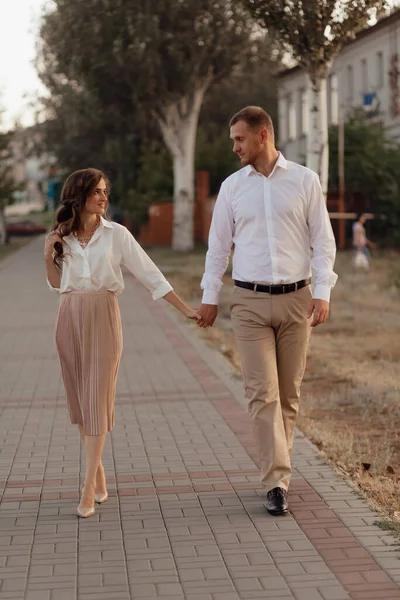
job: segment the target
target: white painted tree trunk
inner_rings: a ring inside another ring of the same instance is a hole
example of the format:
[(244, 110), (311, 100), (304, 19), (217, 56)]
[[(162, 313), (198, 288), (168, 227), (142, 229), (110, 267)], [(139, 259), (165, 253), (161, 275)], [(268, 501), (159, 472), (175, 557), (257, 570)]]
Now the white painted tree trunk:
[(317, 172), (320, 178), (322, 189), (326, 200), (328, 188), (329, 149), (328, 142), (328, 126), (327, 103), (327, 81), (326, 76), (312, 78), (309, 79), (309, 130), (307, 140), (307, 167)]
[(6, 244), (8, 240), (7, 229), (7, 225), (4, 213), (4, 210), (0, 208), (0, 245), (2, 245)]
[(166, 145), (172, 154), (174, 175), (174, 205), (172, 246), (174, 250), (187, 251), (194, 249), (194, 212), (195, 190), (195, 152), (197, 128), (199, 115), (204, 96), (212, 80), (211, 76), (199, 84), (193, 95), (192, 102), (186, 97), (181, 98), (178, 102), (169, 105), (163, 109), (163, 118), (156, 114)]

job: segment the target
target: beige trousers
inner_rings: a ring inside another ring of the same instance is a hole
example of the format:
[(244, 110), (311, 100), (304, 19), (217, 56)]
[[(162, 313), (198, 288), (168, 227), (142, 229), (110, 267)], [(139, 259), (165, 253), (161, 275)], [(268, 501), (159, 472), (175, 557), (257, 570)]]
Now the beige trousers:
[(291, 474), (291, 456), (296, 418), (298, 414), (301, 382), (305, 371), (307, 348), (311, 329), (310, 324), (311, 320), (307, 318), (311, 297), (310, 285), (289, 294), (275, 295), (244, 289), (235, 285), (231, 305), (231, 319), (241, 359), (245, 391), (261, 463), (261, 480), (267, 492), (277, 486), (288, 490)]

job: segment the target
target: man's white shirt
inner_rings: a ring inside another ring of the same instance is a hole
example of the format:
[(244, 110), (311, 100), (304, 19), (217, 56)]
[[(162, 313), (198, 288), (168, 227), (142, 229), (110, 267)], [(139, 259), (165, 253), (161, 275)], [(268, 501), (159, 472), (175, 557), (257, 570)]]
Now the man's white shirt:
[(232, 277), (236, 280), (271, 285), (296, 282), (313, 276), (313, 298), (329, 301), (331, 288), (336, 284), (337, 276), (333, 270), (336, 252), (336, 245), (325, 201), (317, 174), (308, 168), (287, 160), (280, 153), (272, 173), (267, 177), (259, 173), (253, 166), (249, 165), (234, 173), (223, 182), (214, 209), (209, 238), (209, 247), (206, 258), (205, 272), (201, 283), (204, 304), (217, 304), (223, 276), (227, 268), (231, 249), (234, 243), (233, 268)]

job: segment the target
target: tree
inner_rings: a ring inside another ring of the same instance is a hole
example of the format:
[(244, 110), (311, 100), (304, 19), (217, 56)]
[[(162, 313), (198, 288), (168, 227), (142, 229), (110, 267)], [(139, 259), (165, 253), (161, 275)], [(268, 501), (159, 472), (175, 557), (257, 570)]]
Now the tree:
[(7, 226), (4, 212), (6, 207), (14, 202), (14, 194), (21, 189), (21, 186), (17, 184), (13, 176), (12, 169), (12, 132), (0, 132), (0, 245), (4, 244), (8, 241), (7, 230)]
[(269, 33), (277, 36), (285, 48), (300, 65), (305, 68), (309, 76), (309, 131), (307, 141), (307, 166), (319, 174), (323, 189), (326, 195), (328, 180), (328, 130), (326, 84), (328, 72), (333, 60), (346, 42), (355, 37), (357, 31), (367, 26), (373, 14), (381, 14), (387, 5), (386, 0), (243, 0), (245, 6), (260, 25), (266, 28)]
[(116, 119), (114, 114), (115, 106), (103, 107), (95, 94), (66, 82), (60, 83), (56, 74), (48, 67), (45, 79), (50, 95), (41, 99), (41, 106), (37, 117), (40, 122), (40, 141), (37, 145), (39, 152), (47, 152), (55, 157), (59, 171), (64, 174), (85, 167), (93, 166), (102, 170), (108, 174), (113, 182), (112, 201), (120, 204), (125, 196), (136, 184), (141, 143), (144, 136), (142, 127), (127, 126), (126, 120), (122, 118)]
[(246, 56), (258, 48), (252, 37), (253, 24), (241, 5), (232, 0), (179, 0), (91, 0), (84, 3), (79, 0), (55, 0), (55, 9), (44, 16), (41, 29), (40, 70), (44, 83), (49, 78), (60, 86), (69, 85), (80, 90), (90, 91), (102, 107), (107, 107), (116, 119), (126, 119), (129, 132), (129, 117), (134, 116), (138, 104), (155, 119), (173, 159), (174, 177), (174, 222), (173, 245), (175, 249), (187, 250), (193, 247), (194, 156), (197, 127), (200, 109), (205, 95), (213, 81), (229, 75)]
[[(382, 124), (378, 122), (373, 122), (361, 111), (356, 111), (345, 125), (345, 163), (346, 185), (346, 205), (350, 211), (374, 213), (377, 217), (371, 225), (380, 242), (400, 245), (400, 144), (388, 137)], [(329, 189), (334, 190), (338, 183), (338, 127), (332, 127), (329, 132), (330, 148), (330, 162)]]

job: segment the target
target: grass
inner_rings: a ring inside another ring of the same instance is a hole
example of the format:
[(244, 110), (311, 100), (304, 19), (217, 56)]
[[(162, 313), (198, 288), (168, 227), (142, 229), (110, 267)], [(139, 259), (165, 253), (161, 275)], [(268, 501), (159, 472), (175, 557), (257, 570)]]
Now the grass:
[[(375, 253), (370, 272), (353, 271), (352, 252), (338, 252), (335, 269), (339, 276), (338, 282), (332, 293), (331, 315), (327, 323), (313, 331), (309, 350), (307, 370), (303, 381), (301, 409), (298, 424), (299, 428), (348, 476), (389, 516), (400, 511), (400, 282), (399, 268), (400, 256), (397, 252)], [(149, 251), (152, 258), (162, 268), (176, 291), (197, 307), (201, 297), (200, 282), (204, 269), (205, 249), (199, 248), (195, 252), (183, 255), (170, 250), (156, 249)], [(231, 279), (229, 272), (224, 278), (224, 286), (221, 291), (219, 317), (214, 327), (207, 331), (198, 329), (198, 334), (228, 358), (240, 375), (240, 363), (229, 317), (229, 305), (231, 289)]]
[(400, 521), (396, 519), (396, 520), (386, 517), (373, 523), (382, 529), (382, 530), (390, 532), (396, 539), (397, 541), (396, 545), (400, 543)]

